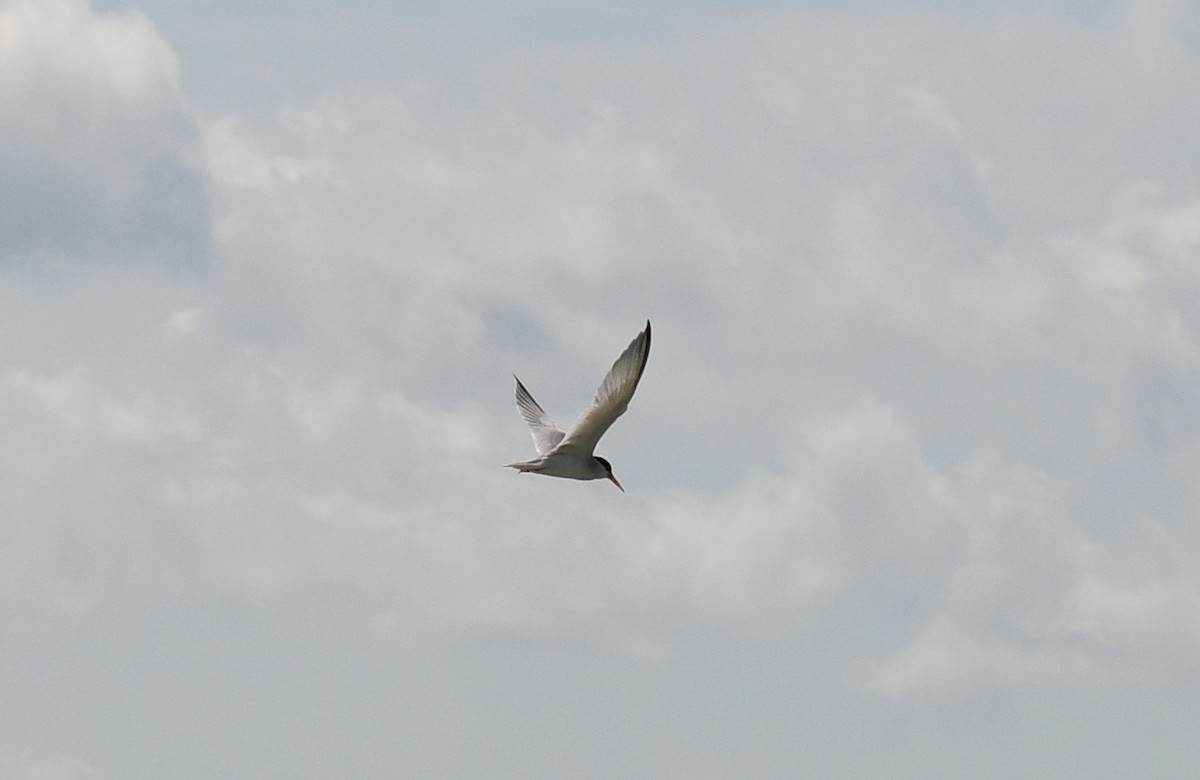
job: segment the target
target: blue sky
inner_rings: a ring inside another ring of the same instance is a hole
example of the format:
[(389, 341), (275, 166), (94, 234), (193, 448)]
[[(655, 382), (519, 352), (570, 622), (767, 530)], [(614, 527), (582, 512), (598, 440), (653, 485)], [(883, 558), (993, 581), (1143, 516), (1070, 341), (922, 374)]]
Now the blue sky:
[[(1200, 147), (1200, 15), (1189, 3), (639, 4), (140, 3), (25, 0), (0, 4), (0, 513), (0, 778), (400, 777), (1193, 777), (1200, 660)], [(511, 396), (515, 371), (555, 419), (567, 424), (647, 317), (654, 321), (655, 345), (638, 397), (600, 446), (625, 487), (520, 476), (499, 467), (533, 452)]]

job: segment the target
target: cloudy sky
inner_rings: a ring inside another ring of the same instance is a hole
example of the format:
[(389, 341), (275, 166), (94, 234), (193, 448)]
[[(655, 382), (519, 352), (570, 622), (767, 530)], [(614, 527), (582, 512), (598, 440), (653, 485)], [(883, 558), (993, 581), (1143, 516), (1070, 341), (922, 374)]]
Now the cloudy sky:
[[(1200, 761), (1200, 117), (1200, 8), (1188, 0), (1046, 1), (385, 2), (381, 0), (0, 0), (0, 779), (415, 778), (1193, 778)], [(558, 422), (568, 425), (645, 319), (654, 321), (654, 351), (636, 400), (601, 445), (626, 488), (518, 475), (499, 466), (533, 452), (511, 397), (515, 371)]]

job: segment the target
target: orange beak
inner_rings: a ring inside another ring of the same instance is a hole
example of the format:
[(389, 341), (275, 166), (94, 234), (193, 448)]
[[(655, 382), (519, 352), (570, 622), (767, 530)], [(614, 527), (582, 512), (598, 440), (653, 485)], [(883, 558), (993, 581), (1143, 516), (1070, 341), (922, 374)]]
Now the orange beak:
[(617, 479), (613, 474), (609, 473), (608, 478), (611, 482), (617, 486), (623, 492), (625, 492), (619, 481)]

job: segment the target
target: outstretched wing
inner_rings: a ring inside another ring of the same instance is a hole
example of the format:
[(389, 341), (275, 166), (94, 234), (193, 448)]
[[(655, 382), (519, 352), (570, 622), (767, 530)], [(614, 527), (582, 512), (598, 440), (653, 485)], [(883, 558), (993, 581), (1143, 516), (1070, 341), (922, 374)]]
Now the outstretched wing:
[(649, 354), (651, 339), (651, 328), (648, 320), (645, 329), (634, 339), (615, 362), (602, 382), (590, 407), (585, 410), (560, 445), (559, 449), (569, 449), (588, 454), (592, 454), (599, 440), (621, 414), (625, 412), (645, 369)]
[(537, 452), (540, 456), (544, 456), (554, 449), (563, 439), (565, 435), (546, 414), (515, 375), (516, 384), (516, 402), (522, 417), (530, 428)]

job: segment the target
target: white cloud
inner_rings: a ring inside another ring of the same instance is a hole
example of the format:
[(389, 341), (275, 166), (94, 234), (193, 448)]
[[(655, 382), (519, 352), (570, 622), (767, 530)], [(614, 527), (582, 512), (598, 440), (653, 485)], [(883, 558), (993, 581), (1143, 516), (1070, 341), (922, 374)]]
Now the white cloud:
[(209, 224), (203, 180), (199, 170), (197, 126), (180, 93), (179, 65), (171, 49), (144, 15), (134, 12), (117, 15), (96, 15), (85, 0), (18, 0), (0, 7), (0, 177), (7, 183), (0, 204), (0, 261), (5, 265), (64, 266), (101, 262), (123, 266), (151, 263), (171, 268), (198, 268), (207, 261)]
[(74, 758), (40, 755), (6, 746), (0, 748), (0, 775), (9, 780), (101, 780), (105, 775), (96, 768)]
[(1119, 662), (1142, 674), (1158, 673), (1180, 663), (1188, 666), (1200, 648), (1200, 592), (1195, 581), (1172, 572), (1172, 576), (1132, 583), (1108, 582), (1097, 576), (1087, 576), (1077, 583), (1065, 600), (1062, 630), (1069, 636), (1082, 638)]
[(965, 630), (955, 621), (938, 616), (911, 642), (871, 672), (864, 684), (868, 690), (887, 696), (900, 697), (914, 695), (964, 695), (980, 687), (1011, 686), (1068, 676), (1075, 677), (1095, 672), (1094, 665), (1085, 653), (1073, 648), (1038, 645), (1028, 648), (1001, 641), (988, 640)]
[(885, 660), (863, 666), (865, 687), (890, 696), (968, 694), (977, 686), (1011, 685), (1046, 680), (1086, 681), (1101, 676), (1121, 677), (1170, 674), (1182, 658), (1196, 658), (1198, 622), (1194, 619), (1195, 583), (1188, 573), (1194, 568), (1193, 552), (1172, 551), (1169, 540), (1151, 536), (1139, 549), (1118, 549), (1085, 532), (1082, 519), (1071, 516), (1065, 496), (1041, 475), (995, 463), (993, 457), (978, 457), (968, 464), (954, 485), (964, 546), (938, 578), (942, 592), (931, 602), (937, 606), (922, 629)]

